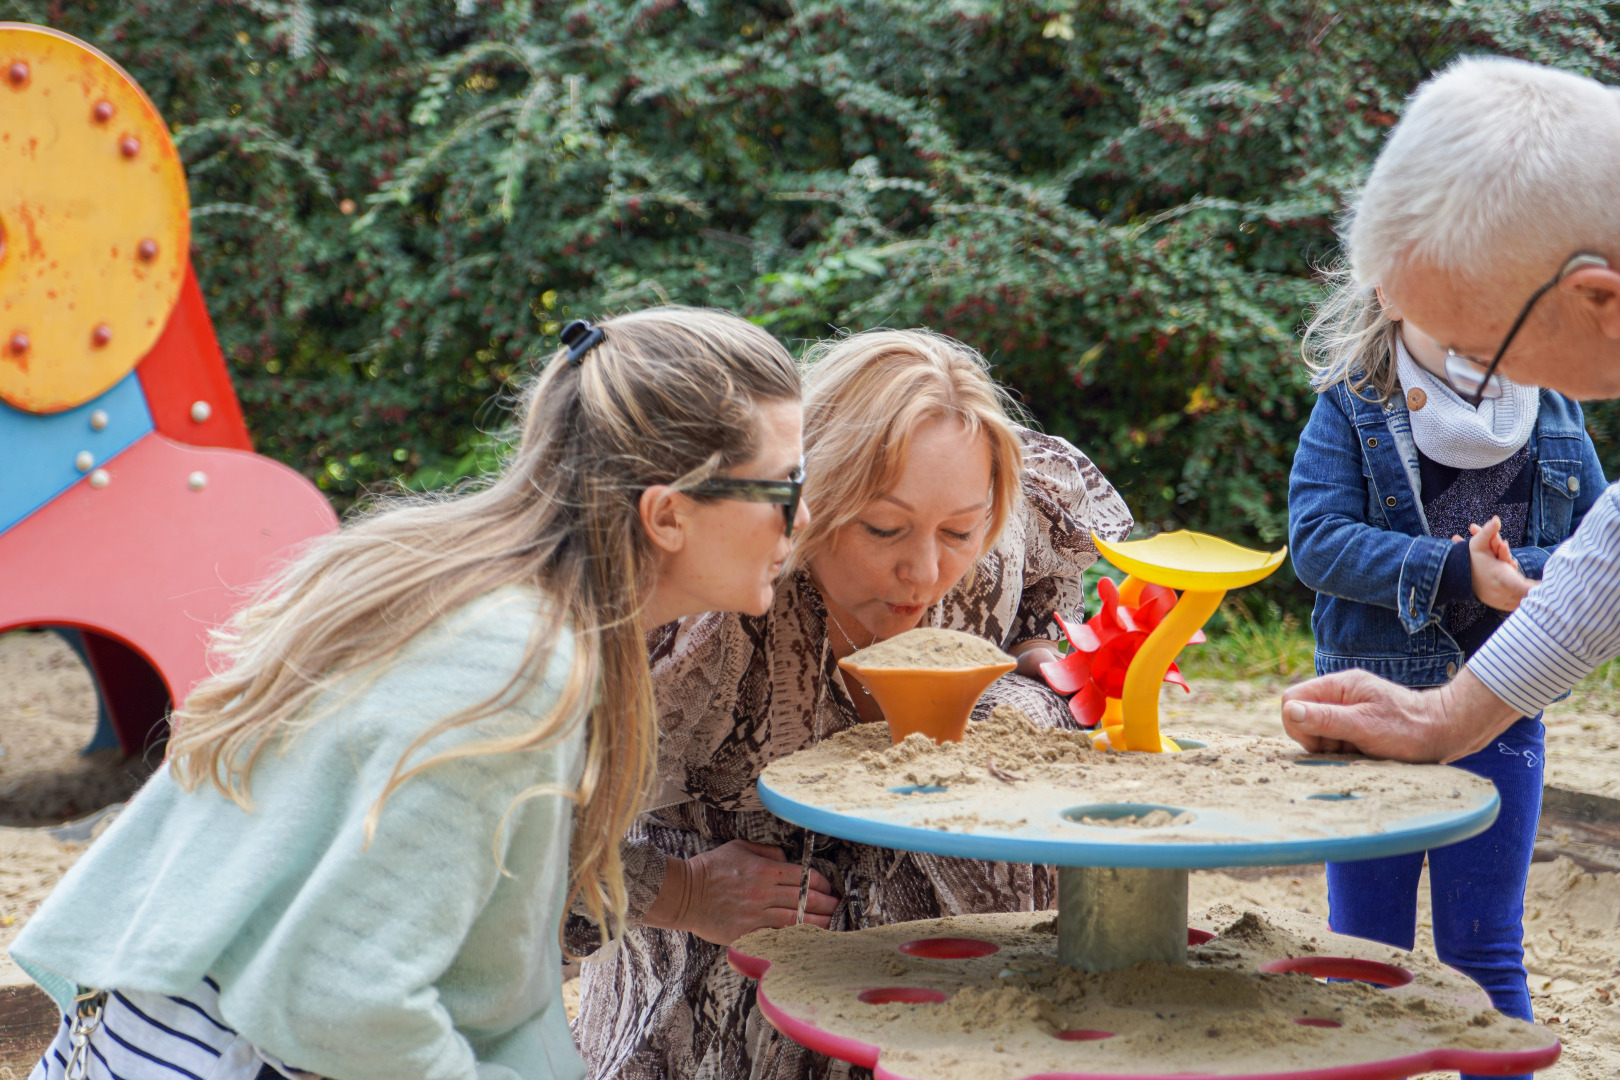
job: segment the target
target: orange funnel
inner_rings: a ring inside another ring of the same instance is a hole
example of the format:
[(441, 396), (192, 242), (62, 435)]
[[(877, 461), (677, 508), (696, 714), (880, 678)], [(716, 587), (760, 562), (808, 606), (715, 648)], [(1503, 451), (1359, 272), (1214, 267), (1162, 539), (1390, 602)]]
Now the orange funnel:
[(910, 734), (920, 732), (938, 743), (962, 740), (973, 707), (992, 682), (1016, 668), (1013, 660), (969, 668), (866, 668), (844, 659), (839, 661), (840, 667), (852, 674), (868, 689), (888, 720), (893, 742), (897, 744)]

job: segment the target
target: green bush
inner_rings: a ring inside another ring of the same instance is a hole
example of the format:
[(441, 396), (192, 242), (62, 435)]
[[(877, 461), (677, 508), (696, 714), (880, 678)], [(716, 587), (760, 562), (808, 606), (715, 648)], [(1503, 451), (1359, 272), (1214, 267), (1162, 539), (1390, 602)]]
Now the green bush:
[[(0, 13), (56, 26), (101, 46), (134, 74), (170, 120), (191, 176), (196, 263), (260, 448), (311, 475), (340, 505), (391, 477), (436, 484), (477, 465), (480, 429), (500, 424), (499, 399), (569, 319), (667, 301), (735, 308), (791, 341), (879, 325), (928, 325), (980, 346), (1047, 429), (1072, 439), (1098, 459), (1149, 528), (1190, 526), (1265, 546), (1285, 540), (1287, 469), (1310, 400), (1294, 349), (1299, 317), (1313, 296), (1312, 267), (1333, 257), (1332, 219), (1417, 83), (1461, 52), (1502, 52), (1612, 79), (1617, 18), (1603, 3), (1488, 0), (1380, 3), (958, 0), (583, 0), (350, 0), (205, 0), (200, 3), (0, 0)], [(1297, 611), (1301, 592), (1280, 580), (1268, 595)], [(1605, 433), (1617, 414), (1600, 410), (1593, 427)]]

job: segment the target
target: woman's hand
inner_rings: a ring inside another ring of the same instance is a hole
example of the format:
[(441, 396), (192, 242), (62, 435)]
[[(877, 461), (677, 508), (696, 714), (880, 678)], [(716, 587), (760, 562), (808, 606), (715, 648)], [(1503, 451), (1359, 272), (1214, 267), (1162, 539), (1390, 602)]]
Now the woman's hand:
[(1472, 587), (1475, 595), (1482, 603), (1494, 609), (1506, 612), (1513, 612), (1535, 584), (1522, 574), (1509, 546), (1500, 534), (1502, 524), (1499, 517), (1494, 516), (1483, 526), (1476, 524), (1470, 526), (1471, 537), (1468, 541), (1469, 549)]
[(1061, 660), (1062, 656), (1055, 644), (1049, 641), (1038, 639), (1024, 642), (1014, 648), (1013, 654), (1017, 662), (1015, 673), (1039, 681), (1044, 681), (1040, 668), (1042, 664)]
[[(735, 840), (686, 860), (669, 857), (663, 886), (643, 921), (648, 926), (687, 931), (708, 942), (727, 946), (754, 929), (787, 927), (796, 921), (802, 868), (787, 861), (781, 848)], [(838, 902), (826, 877), (810, 868), (804, 922), (826, 929)]]

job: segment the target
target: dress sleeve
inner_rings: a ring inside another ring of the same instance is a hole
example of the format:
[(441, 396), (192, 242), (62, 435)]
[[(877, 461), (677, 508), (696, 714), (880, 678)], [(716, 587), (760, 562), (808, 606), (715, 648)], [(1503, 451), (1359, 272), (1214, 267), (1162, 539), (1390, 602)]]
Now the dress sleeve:
[[(669, 857), (648, 839), (641, 825), (637, 823), (620, 843), (620, 853), (627, 896), (626, 926), (633, 927), (641, 925), (648, 911), (656, 900), (663, 883)], [(564, 923), (564, 945), (570, 954), (577, 957), (593, 956), (601, 947), (603, 943), (600, 925), (591, 919), (583, 903), (576, 897)]]
[(976, 704), (971, 717), (974, 722), (985, 720), (998, 705), (1009, 705), (1019, 710), (1036, 726), (1046, 728), (1074, 728), (1078, 726), (1069, 710), (1067, 699), (1055, 692), (1042, 681), (1011, 673), (996, 680), (985, 692)]
[(1076, 613), (1084, 609), (1083, 572), (1100, 557), (1090, 535), (1094, 532), (1108, 540), (1123, 540), (1134, 527), (1133, 517), (1120, 494), (1086, 455), (1061, 438), (1024, 430), (1020, 432), (1024, 444), (1023, 509), (1026, 538), (1021, 596), (1008, 646), (1032, 639), (1058, 640), (1061, 633), (1052, 613)]
[(681, 801), (693, 795), (694, 777), (708, 766), (715, 750), (732, 734), (741, 682), (753, 651), (738, 614), (713, 612), (684, 618), (653, 631), (649, 636), (649, 657), (660, 731), (657, 784), (649, 810)]

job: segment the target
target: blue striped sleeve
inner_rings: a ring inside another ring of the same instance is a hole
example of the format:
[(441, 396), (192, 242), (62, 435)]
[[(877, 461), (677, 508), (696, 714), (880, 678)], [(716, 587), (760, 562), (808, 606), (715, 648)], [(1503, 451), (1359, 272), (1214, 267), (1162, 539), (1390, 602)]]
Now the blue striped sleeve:
[(1499, 697), (1525, 715), (1535, 715), (1601, 664), (1620, 655), (1620, 485), (1611, 485), (1592, 507), (1574, 535), (1559, 546), (1545, 567), (1542, 581), (1469, 661), (1467, 667)]

